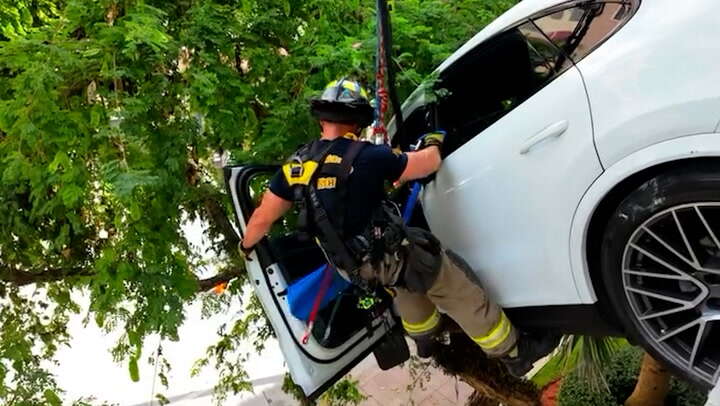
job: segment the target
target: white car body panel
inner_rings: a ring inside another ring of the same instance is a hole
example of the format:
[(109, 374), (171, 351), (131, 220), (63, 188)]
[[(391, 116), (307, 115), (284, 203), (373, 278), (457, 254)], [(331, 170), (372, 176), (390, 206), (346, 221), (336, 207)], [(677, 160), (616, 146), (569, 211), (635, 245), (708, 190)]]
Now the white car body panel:
[[(541, 281), (530, 271), (523, 275), (519, 265), (511, 271), (500, 269), (508, 264), (510, 255), (525, 257), (524, 269), (534, 269), (527, 254), (504, 246), (504, 240), (511, 239), (526, 250), (536, 250), (540, 241), (530, 241), (513, 226), (518, 208), (505, 203), (477, 202), (485, 194), (479, 191), (465, 203), (444, 201), (445, 210), (432, 209), (432, 185), (425, 194), (423, 203), (432, 228), (450, 248), (456, 248), (475, 267), (491, 293), (504, 306), (522, 306), (564, 304), (590, 304), (596, 301), (585, 256), (585, 240), (592, 212), (610, 188), (632, 174), (653, 165), (689, 156), (691, 150), (703, 156), (720, 156), (720, 151), (695, 147), (689, 135), (720, 132), (720, 83), (716, 59), (720, 52), (720, 41), (694, 41), (695, 38), (713, 38), (718, 36), (717, 17), (720, 13), (720, 2), (702, 2), (699, 7), (689, 3), (681, 6), (670, 0), (656, 0), (651, 3), (645, 1), (625, 26), (577, 64), (585, 84), (592, 114), (593, 132), (600, 165), (618, 172), (607, 172), (594, 185), (592, 176), (586, 177), (588, 191), (579, 185), (573, 189), (584, 195), (572, 221), (572, 235), (549, 224), (550, 229), (534, 228), (550, 235), (550, 230), (563, 234), (566, 246), (545, 246), (557, 254), (547, 262), (533, 262), (535, 268), (543, 271), (543, 278), (553, 278), (553, 285), (545, 295), (537, 293), (535, 288)], [(465, 44), (437, 69), (442, 71), (487, 39), (533, 14), (564, 2), (551, 0), (525, 0), (494, 21)], [(471, 211), (479, 205), (493, 209), (492, 213), (513, 213), (513, 218), (506, 221), (471, 218), (460, 220), (453, 210)], [(574, 182), (586, 163), (575, 155), (585, 156), (586, 152), (567, 151), (569, 155), (543, 161), (548, 165), (572, 159), (577, 165), (562, 165)], [(523, 105), (498, 122), (515, 120), (512, 131), (522, 127), (543, 109), (535, 106), (526, 117), (519, 118)], [(455, 177), (447, 171), (468, 172), (451, 154), (438, 176), (439, 180)], [(562, 268), (572, 273), (576, 287), (575, 297), (562, 288)], [(424, 103), (422, 94), (412, 94), (402, 109), (408, 113)], [(560, 196), (553, 191), (553, 201), (563, 205), (581, 200), (566, 190)], [(537, 173), (528, 172), (527, 191), (533, 190), (532, 185), (548, 168), (539, 168)], [(475, 160), (481, 161), (484, 151), (469, 146), (478, 140), (473, 140), (460, 149), (473, 148)], [(489, 182), (481, 187), (496, 194), (505, 189)], [(569, 218), (549, 210), (556, 220), (565, 224)], [(503, 176), (517, 181), (519, 173), (508, 170)], [(489, 155), (493, 164), (502, 161), (499, 155)], [(536, 206), (528, 209), (540, 212), (549, 206)], [(658, 144), (657, 156), (653, 156), (650, 147)], [(557, 100), (557, 105), (565, 107), (570, 102)], [(475, 226), (482, 228), (484, 237), (476, 233)], [(667, 145), (673, 145), (677, 149), (669, 152)], [(671, 144), (665, 142), (674, 138), (679, 142)], [(515, 195), (508, 195), (508, 202), (516, 199)], [(518, 282), (518, 278), (528, 281), (526, 285)], [(640, 162), (638, 157), (645, 157), (647, 162)], [(509, 272), (514, 278), (505, 278)]]
[(588, 229), (593, 213), (606, 195), (618, 184), (630, 176), (640, 171), (663, 163), (685, 159), (705, 157), (720, 157), (720, 134), (710, 133), (677, 138), (656, 144), (636, 152), (625, 157), (604, 171), (583, 197), (574, 218), (571, 231), (569, 251), (571, 255), (572, 272), (582, 303), (594, 303), (597, 299), (590, 279), (588, 263), (586, 256)]
[[(589, 108), (582, 80), (577, 70), (572, 67), (529, 99), (447, 157), (435, 181), (425, 187), (422, 197), (423, 208), (432, 230), (446, 246), (463, 256), (476, 271), (491, 296), (502, 306), (509, 307), (578, 303), (580, 299), (571, 275), (568, 248), (568, 238), (573, 214), (582, 195), (602, 171), (593, 144)], [(537, 144), (524, 154), (529, 139), (549, 127), (567, 120), (568, 127), (564, 134)]]
[(643, 1), (634, 17), (619, 31), (577, 65), (584, 76), (592, 110), (596, 144), (603, 166), (609, 167), (630, 154), (653, 144), (685, 135), (715, 132), (720, 118), (720, 68), (718, 64), (720, 49), (718, 18), (720, 14), (720, 1), (679, 2), (671, 0)]

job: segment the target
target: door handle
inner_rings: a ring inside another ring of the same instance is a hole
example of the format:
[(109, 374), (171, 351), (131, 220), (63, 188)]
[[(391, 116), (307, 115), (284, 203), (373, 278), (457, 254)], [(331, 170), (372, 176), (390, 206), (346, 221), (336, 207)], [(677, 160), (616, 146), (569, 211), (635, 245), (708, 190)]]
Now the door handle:
[(557, 138), (564, 134), (568, 128), (569, 124), (567, 120), (563, 120), (550, 125), (535, 135), (531, 137), (524, 142), (520, 151), (520, 154), (525, 154), (529, 152), (533, 147), (547, 139), (552, 139)]

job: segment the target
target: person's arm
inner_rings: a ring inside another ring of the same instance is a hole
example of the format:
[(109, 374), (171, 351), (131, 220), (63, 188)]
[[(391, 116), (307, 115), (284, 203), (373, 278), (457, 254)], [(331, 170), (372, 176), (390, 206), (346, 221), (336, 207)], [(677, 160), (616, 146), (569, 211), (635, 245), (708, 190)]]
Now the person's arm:
[(436, 172), (440, 167), (442, 160), (439, 146), (433, 145), (418, 151), (406, 153), (407, 157), (407, 164), (399, 179), (400, 182), (402, 182), (424, 178)]
[(277, 195), (270, 190), (265, 192), (260, 206), (256, 208), (247, 224), (244, 237), (242, 241), (242, 248), (246, 250), (252, 249), (270, 230), (272, 224), (284, 215), (292, 206), (292, 202), (286, 200)]

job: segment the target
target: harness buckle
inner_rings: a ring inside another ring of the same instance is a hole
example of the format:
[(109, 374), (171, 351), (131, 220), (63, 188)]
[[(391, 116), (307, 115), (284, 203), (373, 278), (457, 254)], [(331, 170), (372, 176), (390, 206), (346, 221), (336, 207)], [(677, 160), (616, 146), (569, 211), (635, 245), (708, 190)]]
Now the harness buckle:
[(299, 157), (295, 157), (291, 163), (290, 164), (290, 176), (294, 178), (301, 178), (304, 172), (304, 166), (302, 161)]

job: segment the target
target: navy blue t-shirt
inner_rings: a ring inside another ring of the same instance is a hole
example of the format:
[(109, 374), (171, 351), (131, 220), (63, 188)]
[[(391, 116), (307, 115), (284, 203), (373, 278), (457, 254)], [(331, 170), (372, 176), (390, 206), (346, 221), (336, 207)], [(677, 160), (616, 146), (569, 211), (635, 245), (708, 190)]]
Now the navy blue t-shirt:
[[(407, 164), (407, 155), (403, 153), (395, 153), (387, 145), (375, 145), (367, 143), (354, 160), (353, 167), (348, 179), (345, 207), (344, 235), (349, 237), (361, 233), (369, 223), (373, 212), (385, 197), (385, 181), (395, 182), (401, 176)], [(274, 175), (271, 180), (269, 188), (273, 193), (286, 200), (290, 201), (294, 200), (293, 192), (281, 170)], [(328, 213), (334, 213), (340, 203), (337, 189), (317, 189), (318, 195), (323, 205)], [(344, 138), (336, 141), (328, 155), (342, 156), (353, 141)], [(329, 143), (333, 141), (321, 140), (322, 143)]]

